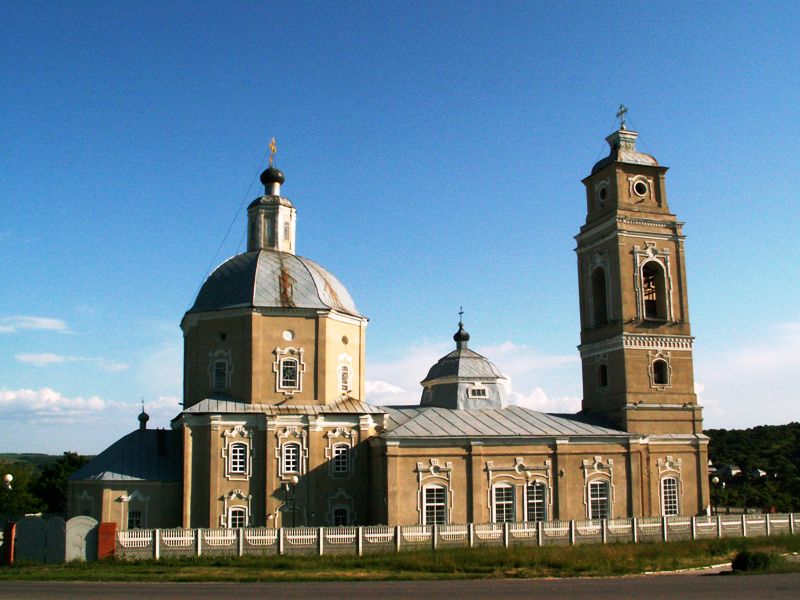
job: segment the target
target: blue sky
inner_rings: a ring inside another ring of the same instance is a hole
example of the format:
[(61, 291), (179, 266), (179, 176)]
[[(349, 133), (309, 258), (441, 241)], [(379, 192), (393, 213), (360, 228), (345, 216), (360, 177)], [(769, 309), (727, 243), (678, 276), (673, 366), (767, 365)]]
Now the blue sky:
[(179, 410), (182, 340), (178, 324), (210, 268), (243, 249), (244, 205), (257, 196), (269, 137), (278, 139), (277, 165), (287, 174), (283, 192), (298, 206), (298, 252), (320, 262), (343, 281), (369, 321), (367, 386), (373, 403), (416, 401), (428, 366), (451, 347), (460, 305), (475, 346), (511, 377), (515, 401), (544, 410), (575, 411), (580, 395), (578, 303), (573, 237), (586, 217), (582, 179), (602, 155), (620, 101), (630, 107), (629, 125), (640, 132), (639, 147), (670, 167), (667, 179), (670, 207), (686, 224), (691, 322), (696, 337), (695, 376), (707, 427), (740, 427), (797, 420), (795, 374), (800, 366), (800, 279), (794, 255), (798, 244), (797, 157), (800, 153), (800, 10), (795, 3), (403, 2), (73, 3), (7, 2), (0, 5), (0, 258), (0, 451), (96, 452), (134, 427), (142, 397), (155, 425), (164, 427)]

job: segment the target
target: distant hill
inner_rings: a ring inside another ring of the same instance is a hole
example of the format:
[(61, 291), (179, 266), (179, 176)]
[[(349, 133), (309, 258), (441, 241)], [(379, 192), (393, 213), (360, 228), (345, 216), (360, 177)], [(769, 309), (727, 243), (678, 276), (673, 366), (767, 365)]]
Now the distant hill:
[(30, 464), (39, 468), (54, 464), (63, 455), (54, 455), (35, 453), (0, 453), (0, 462), (7, 462), (13, 464)]
[(793, 422), (786, 425), (762, 426), (741, 430), (709, 429), (704, 432), (710, 437), (709, 457), (715, 468), (722, 469), (728, 465), (739, 467), (743, 473), (732, 477), (722, 477), (719, 485), (715, 490), (712, 484), (712, 500), (721, 505), (767, 508), (774, 507), (779, 511), (800, 510), (800, 423)]

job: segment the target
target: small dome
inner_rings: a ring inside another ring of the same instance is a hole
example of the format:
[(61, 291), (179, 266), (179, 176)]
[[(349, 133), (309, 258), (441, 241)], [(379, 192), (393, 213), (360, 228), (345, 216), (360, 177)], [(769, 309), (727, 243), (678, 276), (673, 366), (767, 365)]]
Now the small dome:
[(263, 171), (260, 177), (260, 180), (265, 187), (267, 187), (273, 183), (283, 184), (285, 181), (285, 176), (283, 172), (273, 166), (269, 166), (265, 171)]
[(659, 166), (657, 161), (653, 156), (638, 151), (634, 145), (639, 133), (624, 129), (620, 129), (607, 137), (606, 140), (610, 147), (610, 154), (596, 163), (591, 170), (591, 174), (596, 173), (610, 164), (618, 162), (641, 165), (655, 166)]
[(144, 411), (143, 407), (141, 412), (138, 416), (138, 420), (140, 424), (140, 429), (146, 429), (147, 423), (148, 422), (150, 418), (148, 414)]
[(242, 307), (332, 309), (355, 316), (361, 317), (348, 291), (340, 281), (322, 267), (309, 259), (285, 252), (262, 250), (237, 255), (227, 260), (212, 273), (203, 285), (194, 304), (188, 313), (192, 313)]
[(463, 325), (460, 321), (458, 331), (454, 334), (453, 338), (455, 342), (459, 345), (469, 341), (470, 337), (469, 333), (464, 329)]

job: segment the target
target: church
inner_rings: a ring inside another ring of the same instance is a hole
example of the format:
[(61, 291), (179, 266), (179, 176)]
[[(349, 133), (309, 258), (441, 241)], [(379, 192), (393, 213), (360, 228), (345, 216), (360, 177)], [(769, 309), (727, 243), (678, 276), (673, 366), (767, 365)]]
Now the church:
[(707, 444), (694, 387), (682, 224), (668, 208), (664, 166), (635, 148), (638, 134), (625, 128), (624, 117), (618, 130), (606, 137), (611, 151), (584, 177), (587, 217), (575, 239), (579, 280), (583, 401), (579, 414), (549, 414), (506, 404), (503, 373), (489, 359), (470, 349), (470, 335), (459, 321), (452, 350), (422, 374), (419, 406), (372, 406), (365, 392), (366, 322), (344, 285), (321, 265), (296, 253), (296, 209), (282, 193), (286, 176), (272, 164), (260, 175), (265, 192), (248, 206), (247, 251), (227, 260), (208, 277), (181, 323), (184, 340), (183, 409), (166, 429), (147, 428), (148, 416), (142, 411), (138, 428), (112, 445), (73, 475), (69, 483), (68, 516), (85, 515), (126, 528), (209, 528), (484, 523), (705, 514), (709, 504)]

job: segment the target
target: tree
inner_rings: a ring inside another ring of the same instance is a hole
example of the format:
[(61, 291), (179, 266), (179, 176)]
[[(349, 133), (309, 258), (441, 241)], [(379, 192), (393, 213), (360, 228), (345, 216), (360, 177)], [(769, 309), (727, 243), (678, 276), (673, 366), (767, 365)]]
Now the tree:
[(88, 462), (88, 458), (73, 452), (64, 452), (63, 456), (54, 463), (44, 468), (36, 482), (31, 486), (32, 491), (39, 497), (46, 513), (66, 513), (67, 501), (67, 484), (69, 477), (81, 467)]
[(0, 485), (0, 514), (10, 516), (41, 512), (45, 504), (31, 491), (32, 485), (36, 480), (37, 472), (35, 466), (22, 463), (12, 463), (8, 461), (0, 461), (0, 478), (10, 473), (13, 477), (10, 490), (4, 485)]

